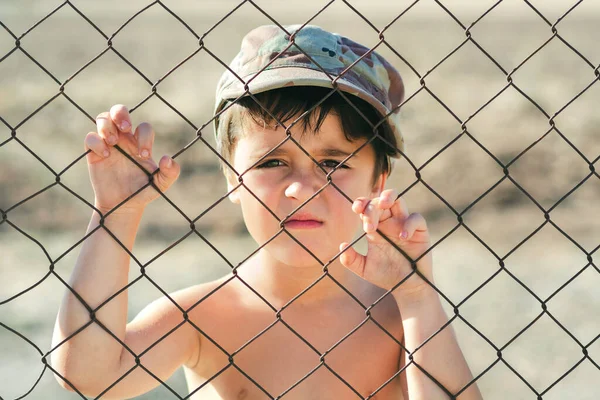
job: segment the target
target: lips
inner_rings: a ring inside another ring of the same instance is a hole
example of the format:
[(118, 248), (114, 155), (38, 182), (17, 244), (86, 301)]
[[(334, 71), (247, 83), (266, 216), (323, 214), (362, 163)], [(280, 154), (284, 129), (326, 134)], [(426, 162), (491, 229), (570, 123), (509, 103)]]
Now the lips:
[(296, 213), (290, 217), (290, 218), (285, 224), (285, 228), (296, 229), (312, 229), (317, 228), (323, 225), (323, 221), (318, 218), (312, 214), (308, 213)]
[(322, 222), (321, 220), (312, 214), (308, 213), (295, 213), (289, 218), (287, 222), (296, 221), (311, 221)]

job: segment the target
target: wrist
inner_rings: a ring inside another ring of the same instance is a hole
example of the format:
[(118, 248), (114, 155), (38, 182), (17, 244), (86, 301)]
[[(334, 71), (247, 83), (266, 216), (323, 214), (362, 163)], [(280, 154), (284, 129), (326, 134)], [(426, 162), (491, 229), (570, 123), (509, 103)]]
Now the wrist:
[(404, 288), (401, 285), (392, 292), (392, 294), (401, 312), (404, 310), (418, 308), (430, 305), (434, 302), (439, 302), (439, 295), (429, 283), (423, 281), (423, 283), (417, 286), (413, 286)]
[(141, 221), (143, 216), (144, 208), (127, 208), (121, 207), (111, 212), (112, 209), (96, 206), (96, 210), (93, 211), (91, 223), (95, 226), (97, 224), (101, 224), (102, 219), (104, 216), (104, 226), (110, 229), (124, 229), (128, 231), (131, 229), (137, 230)]
[(146, 207), (131, 207), (124, 205), (115, 209), (112, 207), (106, 207), (96, 204), (94, 206), (96, 210), (100, 212), (104, 216), (109, 213), (112, 215), (117, 215), (127, 217), (131, 216), (132, 217), (140, 217), (143, 213)]

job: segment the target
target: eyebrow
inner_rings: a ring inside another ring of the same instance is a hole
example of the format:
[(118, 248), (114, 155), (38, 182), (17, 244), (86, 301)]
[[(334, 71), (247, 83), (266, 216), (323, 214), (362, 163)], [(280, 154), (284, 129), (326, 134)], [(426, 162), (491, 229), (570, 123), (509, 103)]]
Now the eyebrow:
[[(351, 153), (335, 148), (324, 148), (326, 149), (321, 149), (314, 155), (319, 156), (341, 157), (345, 158), (350, 157)], [(288, 152), (281, 147), (280, 147), (270, 152), (269, 151), (257, 153), (258, 157), (255, 158), (260, 158), (264, 156), (268, 153), (270, 157), (271, 156), (286, 155)], [(357, 157), (358, 153), (353, 155), (353, 157)]]

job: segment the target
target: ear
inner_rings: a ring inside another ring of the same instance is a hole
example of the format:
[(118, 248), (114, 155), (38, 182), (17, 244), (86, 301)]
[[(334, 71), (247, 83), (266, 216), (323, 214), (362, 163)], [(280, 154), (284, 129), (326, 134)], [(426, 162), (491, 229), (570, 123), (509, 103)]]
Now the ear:
[(387, 173), (383, 173), (381, 174), (380, 174), (373, 186), (370, 196), (372, 199), (377, 197), (380, 196), (381, 192), (384, 190), (388, 175)]

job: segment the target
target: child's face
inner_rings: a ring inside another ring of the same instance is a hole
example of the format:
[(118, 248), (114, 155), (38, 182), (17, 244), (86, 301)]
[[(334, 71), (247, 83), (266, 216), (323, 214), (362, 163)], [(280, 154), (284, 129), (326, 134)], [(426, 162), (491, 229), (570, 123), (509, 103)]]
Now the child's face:
[[(327, 182), (325, 174), (294, 142), (289, 140), (243, 175), (243, 182), (248, 189), (282, 220), (324, 186)], [(294, 214), (290, 219), (300, 215), (318, 220), (318, 223), (298, 222), (286, 224), (286, 229), (324, 263), (337, 254), (341, 242), (351, 242), (361, 225), (360, 218), (351, 209), (351, 203), (333, 186), (329, 185)], [(317, 134), (308, 131), (302, 136), (298, 129), (291, 128), (292, 136), (328, 172), (351, 153), (360, 147), (366, 140), (350, 142), (345, 138), (339, 119), (335, 114), (329, 114)], [(375, 197), (383, 190), (386, 177), (382, 174), (373, 187), (372, 179), (375, 162), (375, 154), (371, 145), (363, 148), (340, 168), (331, 175), (333, 183), (353, 201), (360, 196)], [(286, 137), (285, 130), (279, 126), (276, 130), (267, 129), (249, 122), (236, 143), (232, 162), (234, 167), (239, 173), (243, 173)], [(279, 223), (263, 205), (242, 186), (230, 195), (230, 199), (241, 206), (247, 229), (259, 245), (266, 243), (280, 230)], [(315, 259), (283, 232), (264, 248), (279, 262), (294, 266), (318, 265)], [(234, 178), (228, 182), (230, 189), (239, 183)]]

